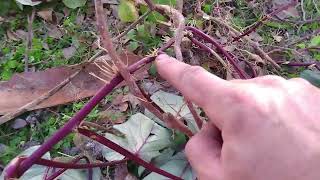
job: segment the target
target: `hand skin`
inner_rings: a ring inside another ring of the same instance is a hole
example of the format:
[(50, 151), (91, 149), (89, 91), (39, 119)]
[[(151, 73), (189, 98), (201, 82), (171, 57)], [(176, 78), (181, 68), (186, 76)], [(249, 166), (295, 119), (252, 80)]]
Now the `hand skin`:
[(210, 120), (186, 145), (186, 154), (192, 166), (201, 180), (320, 180), (320, 90), (313, 86), (303, 79), (296, 79), (286, 80), (277, 76), (267, 76), (246, 80), (238, 80), (226, 81), (211, 74), (200, 67), (192, 66), (182, 63), (166, 55), (160, 55), (156, 61), (157, 68), (160, 75), (180, 91), (184, 96), (204, 109)]

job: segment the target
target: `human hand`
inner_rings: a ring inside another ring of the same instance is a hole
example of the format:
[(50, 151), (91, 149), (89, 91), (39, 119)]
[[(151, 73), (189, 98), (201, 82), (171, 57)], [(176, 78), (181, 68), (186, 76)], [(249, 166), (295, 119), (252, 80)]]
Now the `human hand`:
[(198, 175), (199, 179), (226, 180), (320, 180), (320, 90), (300, 78), (288, 80), (275, 76), (266, 76), (248, 80), (238, 80), (226, 81), (211, 74), (200, 67), (192, 66), (179, 62), (166, 55), (160, 55), (156, 61), (157, 68), (160, 75), (178, 89), (187, 98), (203, 108), (210, 120), (186, 145), (186, 154), (192, 166)]

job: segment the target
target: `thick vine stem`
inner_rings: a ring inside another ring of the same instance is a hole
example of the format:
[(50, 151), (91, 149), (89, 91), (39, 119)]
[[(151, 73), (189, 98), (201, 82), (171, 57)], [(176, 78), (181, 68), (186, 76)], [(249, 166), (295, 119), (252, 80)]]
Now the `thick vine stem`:
[(117, 152), (131, 160), (135, 161), (137, 163), (147, 169), (153, 172), (155, 172), (168, 178), (175, 180), (182, 180), (182, 179), (174, 175), (163, 170), (158, 168), (152, 164), (148, 162), (145, 161), (136, 155), (132, 153), (118, 145), (102, 136), (96, 133), (89, 130), (85, 129), (78, 128), (78, 132), (83, 135), (88, 137), (100, 143)]
[(103, 48), (107, 50), (111, 58), (119, 71), (119, 72), (124, 79), (129, 88), (133, 95), (135, 95), (146, 108), (156, 116), (161, 119), (162, 115), (162, 113), (150, 103), (147, 100), (139, 88), (135, 81), (133, 77), (127, 69), (126, 65), (123, 63), (117, 54), (114, 48), (112, 43), (111, 38), (108, 32), (108, 26), (105, 20), (106, 19), (104, 14), (102, 1), (100, 0), (95, 0), (96, 16), (98, 29), (102, 38), (101, 37)]
[(213, 55), (223, 66), (226, 70), (227, 71), (231, 74), (232, 74), (232, 73), (227, 63), (223, 60), (221, 56), (212, 49), (196, 39), (190, 36), (187, 37), (191, 40), (191, 42), (199, 47), (199, 48), (204, 50)]
[[(90, 101), (78, 112), (74, 116), (49, 138), (32, 154), (21, 163), (18, 168), (18, 169), (13, 167), (17, 165), (14, 163), (10, 163), (5, 171), (8, 178), (19, 177), (35, 163), (39, 159), (47, 152), (57, 143), (62, 139), (68, 135), (76, 126), (80, 124), (82, 120), (86, 117), (99, 102), (108, 94), (119, 84), (123, 81), (122, 76), (118, 73), (111, 81), (98, 91), (96, 95), (90, 99)], [(147, 57), (142, 59), (128, 68), (130, 72), (134, 72), (140, 68), (144, 65), (151, 62), (155, 60), (155, 57)], [(165, 46), (166, 48), (170, 47), (167, 43)]]
[(188, 26), (185, 28), (190, 31), (196, 36), (200, 37), (206, 41), (213, 44), (227, 59), (232, 65), (240, 77), (240, 78), (245, 79), (249, 79), (250, 77), (247, 73), (242, 70), (231, 55), (222, 47), (222, 45), (217, 42), (210, 36), (206, 34), (200, 30), (194, 27)]
[[(97, 23), (98, 28), (102, 38), (103, 48), (107, 50), (111, 58), (114, 62), (118, 69), (120, 74), (121, 74), (133, 95), (137, 97), (143, 105), (147, 109), (160, 119), (165, 122), (169, 122), (179, 124), (179, 120), (170, 118), (171, 119), (165, 119), (165, 116), (162, 116), (163, 112), (160, 107), (157, 106), (153, 103), (148, 100), (148, 99), (136, 83), (133, 77), (127, 69), (124, 63), (120, 59), (115, 50), (112, 43), (111, 38), (108, 32), (108, 26), (105, 20), (106, 19), (103, 12), (103, 5), (101, 0), (95, 0), (96, 13)], [(179, 36), (179, 38), (175, 37), (174, 45), (176, 52), (180, 53), (182, 59), (182, 52), (181, 54), (180, 43), (177, 47), (176, 40), (182, 39), (183, 35), (183, 28), (181, 33)], [(175, 9), (168, 8), (170, 6), (155, 5), (155, 8), (158, 9), (160, 8), (165, 11), (170, 11)], [(191, 134), (182, 126), (175, 126), (175, 128), (180, 128), (184, 130), (183, 133), (187, 133), (187, 136)], [(180, 14), (175, 10), (177, 12), (173, 14), (174, 16)], [(184, 23), (178, 23), (183, 25), (184, 28)], [(184, 20), (183, 15), (182, 18)], [(182, 36), (180, 39), (180, 35)], [(178, 51), (177, 49), (178, 46)]]

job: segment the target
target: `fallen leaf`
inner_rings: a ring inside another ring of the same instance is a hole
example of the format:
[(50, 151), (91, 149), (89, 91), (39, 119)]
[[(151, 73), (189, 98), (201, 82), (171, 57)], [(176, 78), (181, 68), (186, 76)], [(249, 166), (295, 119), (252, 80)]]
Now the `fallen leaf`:
[[(63, 81), (82, 67), (78, 65), (73, 65), (75, 66), (52, 68), (44, 71), (15, 74), (9, 81), (0, 82), (0, 114), (5, 114), (9, 112), (12, 112), (30, 102), (36, 99), (43, 94), (47, 92)], [(40, 104), (29, 110), (39, 109), (64, 104), (82, 99), (88, 97), (93, 96), (105, 83), (89, 74), (92, 72), (99, 76), (103, 76), (100, 70), (95, 64), (90, 64), (82, 71), (68, 84), (58, 92)], [(120, 54), (121, 59), (125, 62), (133, 63), (141, 59), (140, 57), (129, 52), (125, 52)], [(142, 76), (138, 72), (133, 75), (137, 79)], [(108, 82), (111, 78), (105, 78)], [(130, 58), (130, 62), (126, 60)]]
[(45, 9), (40, 11), (39, 12), (38, 10), (37, 15), (43, 19), (48, 22), (52, 22), (53, 18), (53, 9)]
[(33, 6), (35, 6), (41, 3), (41, 1), (34, 2), (31, 0), (15, 0), (18, 2), (24, 5)]
[[(175, 116), (184, 118), (187, 122), (187, 124), (191, 131), (194, 133), (198, 132), (199, 130), (198, 126), (196, 124), (192, 114), (191, 113), (186, 104), (184, 101), (183, 97), (175, 95), (175, 94), (168, 93), (160, 90), (151, 96), (151, 100), (156, 104), (166, 113), (170, 113)], [(164, 126), (166, 126), (163, 122), (147, 110), (146, 109), (145, 114), (147, 116), (156, 122)]]
[(63, 35), (62, 31), (60, 31), (60, 29), (56, 27), (53, 27), (53, 28), (49, 30), (48, 35), (50, 37), (57, 39), (61, 39), (61, 38)]
[(12, 30), (7, 30), (6, 34), (7, 34), (8, 39), (14, 41), (19, 41), (19, 39), (16, 34), (11, 31)]
[(64, 48), (63, 51), (64, 58), (68, 60), (68, 59), (72, 58), (75, 54), (76, 52), (76, 48), (73, 46), (69, 46), (71, 47)]
[[(112, 134), (106, 133), (105, 137), (131, 152), (137, 155), (146, 161), (150, 162), (152, 158), (156, 157), (160, 155), (160, 150), (164, 149), (172, 144), (172, 137), (170, 131), (167, 129), (162, 127), (147, 117), (140, 113), (138, 113), (132, 116), (131, 116), (129, 120), (122, 124), (113, 126), (116, 129), (123, 133), (126, 137), (119, 137)], [(108, 148), (104, 148), (102, 151), (103, 156), (109, 161), (120, 160), (124, 158), (122, 155)]]
[(16, 119), (14, 120), (12, 125), (10, 126), (14, 129), (19, 129), (24, 127), (28, 124), (27, 123), (24, 119), (17, 118), (19, 119)]
[(27, 36), (28, 33), (25, 31), (20, 29), (15, 32), (15, 33), (18, 38), (22, 40), (26, 40)]
[(87, 0), (63, 0), (63, 2), (68, 8), (75, 9), (79, 7), (81, 7), (85, 5)]
[(137, 107), (136, 106), (140, 104), (140, 102), (138, 98), (130, 93), (128, 94), (123, 97), (123, 101), (126, 102), (130, 102), (131, 105), (133, 109)]
[[(187, 180), (194, 180), (197, 178), (196, 175), (187, 159), (184, 153), (181, 152), (167, 159), (166, 163), (160, 166), (160, 169), (165, 170), (165, 171), (182, 178), (182, 179)], [(152, 172), (147, 176), (142, 180), (153, 180), (155, 179), (160, 180), (168, 179), (167, 178), (157, 173)]]

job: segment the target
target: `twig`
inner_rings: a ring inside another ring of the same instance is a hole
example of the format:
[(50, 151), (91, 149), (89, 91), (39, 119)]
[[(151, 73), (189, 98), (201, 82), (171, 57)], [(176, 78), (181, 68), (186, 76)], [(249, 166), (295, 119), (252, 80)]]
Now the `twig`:
[(183, 58), (181, 50), (181, 43), (184, 36), (185, 24), (185, 19), (183, 15), (177, 10), (167, 5), (154, 5), (156, 11), (160, 12), (161, 13), (165, 12), (168, 16), (172, 18), (175, 25), (176, 30), (175, 31), (175, 35), (174, 49), (176, 57), (179, 61), (183, 61)]
[(175, 180), (182, 180), (182, 179), (174, 175), (163, 170), (158, 168), (152, 164), (145, 161), (136, 155), (123, 148), (115, 143), (100, 135), (94, 132), (84, 129), (78, 128), (78, 132), (83, 135), (88, 137), (100, 143), (117, 152), (131, 160), (135, 161), (135, 162), (149, 170), (153, 172), (155, 172), (168, 178)]
[(315, 0), (312, 0), (313, 3), (316, 10), (318, 14), (319, 16), (320, 14), (320, 10), (318, 6), (319, 4), (316, 3)]
[(270, 19), (273, 16), (287, 9), (292, 6), (296, 5), (299, 2), (296, 0), (292, 0), (292, 2), (286, 5), (284, 5), (281, 7), (272, 12), (267, 15), (266, 15), (263, 17), (257, 22), (251, 26), (251, 27), (244, 31), (244, 33), (234, 38), (233, 41), (237, 41), (243, 37), (248, 35), (252, 32), (254, 31), (266, 21)]
[(140, 19), (138, 19), (127, 27), (124, 31), (114, 38), (113, 39), (114, 42), (117, 41), (124, 36), (132, 29), (138, 24), (146, 18), (152, 11), (153, 10), (149, 10), (141, 16), (138, 18)]
[(177, 10), (181, 13), (183, 12), (183, 8), (184, 2), (183, 0), (176, 0), (176, 6)]
[(302, 13), (302, 17), (305, 22), (306, 20), (306, 13), (304, 7), (304, 0), (301, 0), (300, 3), (300, 5)]
[(32, 28), (35, 15), (36, 11), (37, 10), (33, 7), (31, 14), (27, 16), (28, 26), (28, 31), (26, 41), (26, 49), (25, 60), (25, 64), (24, 71), (27, 72), (28, 72), (29, 68), (28, 67), (30, 51), (32, 47), (33, 32), (33, 28)]
[(185, 125), (181, 119), (176, 119), (178, 118), (169, 113), (164, 113), (163, 116), (164, 121), (169, 128), (177, 130), (183, 133), (189, 137), (190, 138), (194, 135), (192, 131), (188, 128), (189, 127)]
[[(281, 67), (265, 52), (264, 52), (262, 48), (261, 49), (259, 43), (252, 41), (249, 37), (245, 36), (244, 39), (246, 41), (256, 50), (258, 54), (261, 58), (266, 60), (277, 69), (281, 69)], [(205, 18), (211, 20), (220, 25), (227, 28), (228, 29), (237, 36), (240, 36), (241, 34), (241, 32), (240, 32), (234, 28), (222, 19), (213, 17), (214, 16), (210, 16), (205, 13), (200, 9), (200, 12), (198, 7), (197, 10), (201, 13), (203, 17), (207, 17)], [(320, 33), (320, 30), (319, 31)]]
[(186, 101), (187, 105), (190, 111), (193, 116), (196, 123), (199, 129), (201, 129), (203, 124), (203, 120), (200, 118), (193, 105), (191, 101), (187, 100)]

